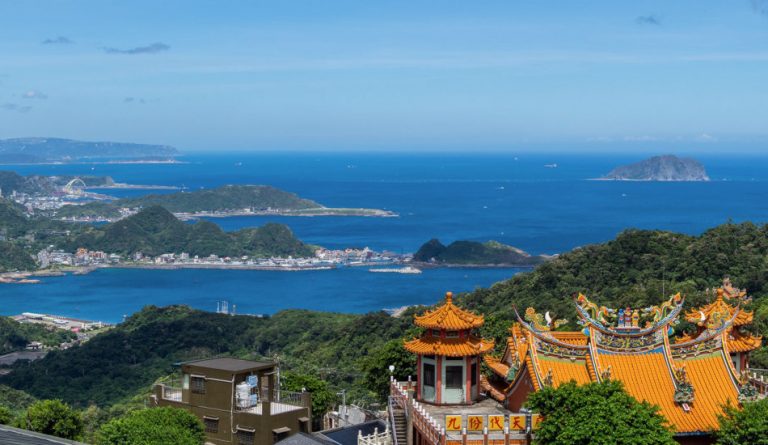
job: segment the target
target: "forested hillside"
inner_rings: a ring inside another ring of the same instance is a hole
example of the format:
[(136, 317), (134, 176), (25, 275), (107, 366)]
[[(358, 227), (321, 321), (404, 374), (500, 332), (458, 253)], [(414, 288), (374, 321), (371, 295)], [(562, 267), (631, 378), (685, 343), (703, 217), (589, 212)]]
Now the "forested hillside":
[[(26, 391), (39, 398), (58, 398), (82, 406), (92, 401), (102, 404), (114, 403), (148, 388), (155, 379), (171, 372), (171, 363), (182, 359), (219, 354), (278, 357), (285, 367), (320, 376), (338, 387), (376, 387), (376, 380), (386, 379), (386, 364), (397, 358), (398, 339), (415, 334), (411, 316), (424, 308), (413, 308), (400, 318), (393, 318), (382, 312), (359, 315), (286, 310), (266, 319), (211, 314), (180, 307), (160, 308), (150, 307), (132, 316), (127, 322), (79, 347), (50, 354), (43, 360), (20, 366), (0, 382)], [(673, 292), (684, 292), (687, 306), (703, 303), (703, 289), (719, 285), (724, 275), (730, 276), (735, 286), (747, 288), (754, 297), (755, 329), (768, 335), (768, 227), (746, 223), (722, 225), (696, 237), (665, 232), (629, 230), (608, 243), (583, 247), (491, 287), (460, 296), (458, 303), (487, 315), (483, 333), (501, 340), (514, 319), (513, 304), (522, 309), (530, 305), (575, 322), (571, 295), (582, 291), (597, 301), (614, 306), (645, 306), (657, 303)], [(754, 367), (768, 367), (768, 359), (764, 348), (754, 355)]]
[(127, 254), (138, 252), (153, 256), (165, 253), (175, 253), (186, 252), (192, 255), (206, 256), (212, 254), (223, 256), (240, 256), (244, 255), (264, 257), (277, 256), (313, 256), (314, 248), (299, 241), (287, 226), (280, 224), (267, 224), (258, 228), (248, 228), (229, 233), (224, 231), (216, 224), (208, 221), (200, 221), (190, 225), (179, 220), (165, 208), (158, 206), (151, 206), (136, 214), (116, 222), (99, 227), (85, 226), (82, 234), (63, 243), (62, 247), (71, 252), (80, 247), (112, 253)]

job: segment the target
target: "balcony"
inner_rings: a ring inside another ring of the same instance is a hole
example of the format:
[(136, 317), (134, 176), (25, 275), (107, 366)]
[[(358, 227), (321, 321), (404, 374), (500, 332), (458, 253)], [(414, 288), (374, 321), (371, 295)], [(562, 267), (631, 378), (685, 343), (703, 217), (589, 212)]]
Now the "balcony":
[(267, 390), (262, 389), (257, 397), (253, 393), (249, 399), (235, 399), (235, 408), (237, 412), (252, 413), (250, 414), (263, 415), (266, 411), (271, 415), (275, 415), (298, 410), (309, 408), (309, 400), (308, 393), (293, 392), (282, 390), (274, 391), (272, 395), (273, 400), (269, 402), (269, 395)]
[[(235, 397), (232, 403), (232, 407), (235, 412), (259, 415), (277, 415), (289, 412), (306, 409), (310, 408), (311, 402), (310, 394), (305, 392), (296, 392), (281, 390), (273, 391), (271, 395), (272, 399), (270, 402), (270, 394), (266, 389), (262, 389), (256, 394), (250, 394), (250, 396), (241, 398)], [(158, 384), (155, 388), (155, 398), (165, 401), (183, 404), (182, 391), (181, 387), (164, 384)]]

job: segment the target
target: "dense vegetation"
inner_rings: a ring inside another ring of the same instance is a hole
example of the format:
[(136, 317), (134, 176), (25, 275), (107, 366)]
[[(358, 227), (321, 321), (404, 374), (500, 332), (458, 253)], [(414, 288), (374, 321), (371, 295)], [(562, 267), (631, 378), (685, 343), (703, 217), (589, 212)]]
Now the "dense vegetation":
[(41, 433), (55, 436), (67, 439), (79, 440), (82, 436), (84, 426), (81, 413), (73, 409), (59, 400), (43, 400), (33, 403), (16, 421), (16, 426), (22, 428)]
[(362, 316), (304, 311), (286, 311), (265, 319), (246, 316), (229, 316), (198, 311), (181, 306), (163, 308), (148, 307), (130, 317), (127, 321), (82, 345), (63, 351), (52, 351), (42, 360), (17, 365), (13, 373), (1, 378), (3, 382), (41, 398), (59, 398), (80, 407), (93, 403), (102, 406), (125, 400), (150, 386), (158, 377), (172, 373), (176, 362), (199, 357), (228, 354), (249, 358), (271, 357), (279, 359), (288, 369), (317, 373), (321, 366), (326, 368), (321, 376), (335, 383), (352, 382), (357, 378), (356, 362), (380, 348), (384, 340), (401, 336), (411, 319), (395, 319), (382, 312)]
[(646, 402), (639, 402), (623, 390), (622, 383), (614, 381), (601, 383), (591, 383), (584, 385), (578, 385), (574, 382), (567, 383), (556, 388), (547, 387), (530, 395), (527, 402), (528, 406), (542, 415), (544, 420), (536, 433), (534, 444), (559, 445), (675, 445), (672, 429), (665, 418), (658, 412), (658, 408)]
[[(400, 318), (391, 317), (380, 311), (363, 315), (299, 311), (284, 311), (265, 319), (241, 316), (232, 317), (201, 312), (182, 307), (155, 308), (149, 307), (129, 318), (126, 322), (79, 347), (52, 353), (42, 360), (20, 365), (0, 382), (26, 391), (39, 398), (60, 398), (81, 407), (93, 402), (107, 406), (148, 389), (155, 379), (172, 372), (171, 364), (179, 360), (219, 354), (278, 358), (285, 369), (314, 375), (329, 382), (334, 388), (352, 387), (349, 400), (361, 403), (378, 399), (383, 389), (380, 379), (387, 378), (389, 362), (397, 360), (396, 377), (406, 378), (410, 365), (397, 340), (416, 334), (411, 316), (421, 308), (413, 308)], [(730, 276), (735, 285), (746, 288), (754, 296), (755, 330), (768, 335), (768, 267), (768, 227), (745, 224), (723, 224), (699, 236), (690, 236), (666, 232), (629, 230), (610, 242), (576, 249), (488, 289), (479, 289), (456, 299), (460, 304), (487, 315), (482, 334), (502, 340), (514, 318), (513, 304), (522, 309), (528, 306), (545, 309), (562, 318), (575, 318), (571, 296), (575, 292), (584, 292), (597, 301), (615, 306), (645, 306), (658, 303), (673, 292), (684, 292), (688, 306), (705, 302), (704, 289), (719, 285), (723, 276)], [(764, 349), (753, 356), (753, 367), (768, 367), (768, 357)]]
[(228, 185), (214, 189), (164, 194), (152, 194), (140, 197), (120, 199), (110, 203), (100, 202), (92, 203), (80, 206), (65, 206), (57, 211), (57, 217), (75, 217), (88, 216), (119, 217), (119, 208), (140, 208), (152, 206), (161, 206), (174, 213), (187, 213), (250, 209), (265, 209), (298, 210), (319, 208), (324, 207), (313, 201), (301, 198), (294, 194), (270, 186), (260, 185)]
[(719, 430), (716, 436), (718, 445), (740, 445), (744, 444), (755, 445), (768, 445), (768, 399), (763, 399), (758, 401), (744, 404), (741, 409), (731, 406), (725, 407), (725, 413), (719, 417)]
[(0, 354), (4, 354), (8, 352), (24, 349), (27, 344), (33, 341), (38, 341), (42, 343), (46, 346), (57, 346), (64, 342), (70, 341), (76, 338), (76, 334), (62, 329), (48, 327), (40, 324), (28, 323), (19, 323), (8, 317), (0, 316)]
[(414, 256), (414, 260), (420, 262), (432, 262), (440, 264), (475, 265), (507, 265), (530, 266), (544, 262), (547, 258), (540, 256), (533, 256), (517, 248), (494, 241), (489, 241), (484, 243), (469, 241), (456, 241), (446, 246), (437, 239), (432, 239), (421, 246)]
[(122, 220), (100, 227), (87, 227), (84, 232), (64, 245), (66, 250), (72, 251), (80, 247), (113, 253), (128, 254), (139, 252), (152, 256), (161, 254), (186, 252), (192, 255), (206, 256), (212, 254), (223, 256), (241, 256), (245, 255), (262, 257), (277, 256), (310, 256), (314, 254), (314, 248), (304, 244), (296, 238), (287, 226), (280, 224), (267, 224), (259, 228), (248, 228), (233, 232), (225, 232), (217, 225), (208, 221), (200, 221), (191, 225), (178, 220), (172, 213), (160, 206), (153, 206), (144, 209), (138, 213)]
[(157, 444), (170, 445), (202, 445), (205, 439), (204, 427), (202, 421), (193, 414), (185, 410), (168, 407), (145, 409), (133, 411), (124, 416), (113, 419), (103, 425), (95, 436), (99, 445), (153, 445)]

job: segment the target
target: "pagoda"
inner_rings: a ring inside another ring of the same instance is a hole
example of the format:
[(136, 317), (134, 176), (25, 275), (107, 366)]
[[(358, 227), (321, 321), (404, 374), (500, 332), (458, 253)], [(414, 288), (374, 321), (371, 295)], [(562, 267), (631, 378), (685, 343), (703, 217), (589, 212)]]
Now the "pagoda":
[(472, 331), (483, 325), (485, 317), (461, 309), (453, 303), (452, 293), (448, 292), (442, 305), (415, 318), (415, 324), (425, 330), (420, 337), (409, 341), (405, 341), (404, 345), (407, 350), (417, 355), (417, 371), (418, 381), (416, 396), (417, 401), (438, 405), (451, 405), (472, 404), (479, 399), (480, 375), (479, 369), (482, 356), (493, 349), (495, 343), (475, 335)]
[[(748, 360), (750, 352), (760, 347), (762, 342), (762, 337), (751, 334), (742, 330), (753, 322), (753, 312), (744, 310), (742, 306), (748, 304), (751, 300), (744, 290), (733, 287), (729, 278), (725, 278), (721, 287), (714, 291), (715, 296), (714, 301), (702, 307), (690, 310), (684, 315), (687, 321), (696, 325), (696, 331), (693, 335), (687, 334), (677, 339), (677, 343), (694, 340), (709, 330), (716, 328), (732, 319), (732, 323), (728, 329), (725, 342), (734, 366), (738, 373), (748, 369)], [(714, 293), (709, 289), (708, 294)]]

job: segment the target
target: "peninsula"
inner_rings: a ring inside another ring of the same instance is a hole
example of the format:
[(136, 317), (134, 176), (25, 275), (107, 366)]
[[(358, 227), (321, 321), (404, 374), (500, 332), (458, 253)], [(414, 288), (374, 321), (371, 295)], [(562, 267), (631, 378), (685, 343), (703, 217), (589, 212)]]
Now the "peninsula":
[(540, 255), (532, 255), (520, 249), (494, 241), (489, 241), (484, 243), (471, 241), (456, 241), (446, 246), (437, 239), (432, 239), (420, 247), (413, 257), (413, 262), (443, 266), (511, 266), (530, 267), (544, 262), (552, 257)]
[(265, 185), (228, 185), (214, 189), (178, 192), (169, 194), (154, 194), (133, 198), (126, 198), (108, 202), (94, 202), (82, 205), (69, 205), (58, 209), (55, 216), (59, 219), (84, 222), (115, 221), (134, 214), (143, 208), (151, 206), (160, 206), (166, 209), (182, 220), (216, 217), (271, 215), (290, 216), (358, 216), (391, 217), (398, 215), (390, 211), (361, 208), (330, 208), (311, 200), (301, 198), (295, 194)]
[(56, 138), (31, 137), (0, 140), (0, 163), (28, 164), (51, 163), (61, 163), (105, 161), (132, 161), (143, 160), (155, 162), (160, 161), (168, 162), (178, 155), (178, 150), (171, 146), (114, 142), (93, 142)]
[(657, 156), (632, 164), (617, 167), (599, 180), (649, 181), (709, 181), (710, 179), (703, 165), (697, 160), (690, 158), (679, 158), (673, 155), (666, 155), (662, 156)]

